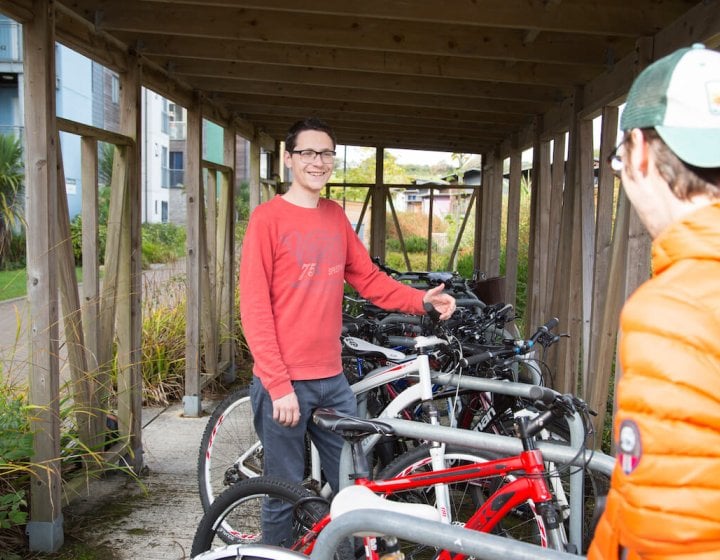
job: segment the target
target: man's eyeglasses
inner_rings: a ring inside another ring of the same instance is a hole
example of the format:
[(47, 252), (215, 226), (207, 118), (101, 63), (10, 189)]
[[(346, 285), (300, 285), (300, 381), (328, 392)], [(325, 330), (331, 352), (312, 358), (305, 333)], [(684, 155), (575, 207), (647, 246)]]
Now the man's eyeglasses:
[(313, 163), (318, 155), (320, 156), (322, 162), (328, 164), (333, 163), (336, 155), (335, 151), (328, 150), (322, 151), (318, 151), (311, 149), (304, 149), (302, 150), (293, 150), (289, 152), (292, 154), (299, 154), (300, 160), (304, 163)]
[(607, 161), (611, 168), (614, 174), (618, 177), (620, 177), (624, 166), (621, 155), (617, 153), (619, 148), (625, 143), (621, 142), (618, 146), (616, 146), (608, 157)]

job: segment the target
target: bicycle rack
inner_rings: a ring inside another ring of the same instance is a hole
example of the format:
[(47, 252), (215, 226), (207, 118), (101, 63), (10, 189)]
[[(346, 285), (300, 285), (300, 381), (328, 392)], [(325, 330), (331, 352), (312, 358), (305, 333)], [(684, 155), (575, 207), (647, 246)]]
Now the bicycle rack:
[(364, 532), (374, 532), (391, 535), (414, 542), (452, 551), (481, 560), (578, 560), (579, 556), (564, 552), (551, 550), (499, 536), (470, 530), (457, 526), (443, 524), (418, 518), (413, 516), (380, 510), (364, 509), (343, 514), (329, 523), (320, 534), (310, 558), (314, 560), (332, 560), (335, 551), (342, 541), (355, 533)]
[[(382, 418), (382, 420), (393, 427), (397, 435), (414, 439), (437, 441), (455, 445), (509, 455), (519, 454), (522, 450), (521, 442), (517, 438), (467, 430), (460, 430), (444, 426), (434, 426), (425, 423), (392, 418)], [(584, 435), (582, 421), (577, 413), (573, 418), (568, 419), (570, 430), (570, 446), (538, 440), (537, 445), (546, 459), (563, 465), (588, 466), (591, 471), (611, 475), (615, 462), (614, 458), (598, 451), (586, 450), (584, 455), (578, 454)], [(481, 391), (488, 391), (533, 399), (539, 387), (526, 384), (448, 374), (433, 374), (433, 380), (438, 383), (456, 386)], [(576, 514), (583, 510), (583, 492), (584, 478), (582, 470), (570, 474), (570, 507), (569, 542), (582, 551), (582, 515)], [(340, 481), (348, 481), (352, 463), (350, 448), (346, 443), (340, 461)], [(379, 436), (369, 436), (363, 443), (363, 447), (366, 452), (370, 451), (379, 440)]]

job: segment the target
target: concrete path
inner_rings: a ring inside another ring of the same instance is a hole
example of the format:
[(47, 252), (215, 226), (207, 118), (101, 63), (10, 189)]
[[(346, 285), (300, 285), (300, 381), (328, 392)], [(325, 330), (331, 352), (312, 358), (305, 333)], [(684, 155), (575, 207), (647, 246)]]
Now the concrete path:
[[(66, 541), (77, 540), (103, 552), (105, 558), (116, 560), (180, 560), (189, 558), (194, 533), (202, 514), (202, 506), (199, 498), (197, 476), (197, 454), (208, 417), (186, 418), (182, 416), (182, 404), (177, 404), (164, 409), (146, 409), (143, 414), (144, 427), (143, 432), (145, 471), (138, 481), (120, 473), (92, 481), (87, 495), (76, 499), (64, 510)], [(217, 402), (203, 402), (203, 408), (210, 412)]]
[[(0, 372), (13, 383), (26, 384), (29, 366), (28, 361), (30, 333), (29, 306), (25, 297), (0, 302)], [(143, 298), (155, 300), (162, 299), (166, 294), (164, 288), (168, 282), (185, 276), (185, 263), (183, 259), (167, 265), (153, 265), (150, 269), (143, 271)], [(66, 364), (66, 353), (62, 343), (62, 333), (61, 331), (60, 354), (61, 384), (69, 379)]]

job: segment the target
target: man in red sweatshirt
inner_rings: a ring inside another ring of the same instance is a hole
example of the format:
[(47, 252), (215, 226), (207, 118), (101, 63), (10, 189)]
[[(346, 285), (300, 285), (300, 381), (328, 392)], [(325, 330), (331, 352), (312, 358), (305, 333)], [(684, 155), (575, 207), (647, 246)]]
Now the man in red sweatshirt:
[[(244, 333), (254, 360), (251, 394), (255, 426), (264, 448), (264, 473), (296, 482), (302, 481), (305, 462), (305, 433), (309, 433), (320, 454), (324, 474), (334, 490), (338, 490), (338, 467), (343, 441), (339, 436), (316, 427), (311, 421), (311, 410), (320, 407), (331, 407), (342, 413), (356, 413), (356, 400), (343, 373), (340, 342), (344, 282), (348, 282), (364, 297), (382, 308), (416, 314), (424, 314), (424, 303), (430, 303), (439, 311), (441, 320), (449, 318), (455, 310), (455, 300), (439, 286), (426, 292), (412, 288), (394, 280), (376, 267), (338, 204), (320, 196), (333, 171), (336, 142), (333, 130), (324, 122), (314, 117), (297, 122), (290, 128), (285, 143), (284, 163), (292, 174), (292, 182), (287, 192), (259, 206), (252, 214), (244, 240), (240, 270), (241, 319)], [(285, 544), (290, 532), (290, 513), (284, 505), (271, 502), (263, 510), (263, 541), (267, 544)]]

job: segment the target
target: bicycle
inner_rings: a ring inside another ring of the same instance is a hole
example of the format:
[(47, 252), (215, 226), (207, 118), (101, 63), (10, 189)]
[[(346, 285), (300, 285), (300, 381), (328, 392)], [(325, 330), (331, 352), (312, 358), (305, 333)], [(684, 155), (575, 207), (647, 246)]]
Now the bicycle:
[[(574, 414), (584, 403), (568, 395), (562, 395), (546, 390), (543, 396), (552, 398), (546, 409), (534, 419), (518, 418), (519, 437), (524, 451), (515, 456), (491, 460), (484, 459), (459, 466), (445, 467), (442, 444), (437, 445), (439, 461), (435, 461), (432, 471), (372, 480), (361, 441), (369, 435), (394, 436), (394, 429), (386, 422), (337, 415), (327, 410), (316, 411), (313, 418), (321, 426), (338, 432), (349, 442), (352, 450), (354, 484), (363, 486), (378, 494), (391, 495), (420, 489), (433, 492), (443, 522), (463, 522), (465, 527), (479, 531), (491, 531), (510, 516), (529, 513), (528, 519), (534, 528), (523, 536), (538, 545), (559, 550), (568, 550), (568, 544), (555, 506), (552, 491), (548, 483), (542, 454), (536, 447), (534, 437), (553, 416)], [(243, 481), (231, 487), (215, 500), (201, 520), (192, 549), (193, 555), (209, 550), (219, 529), (229, 525), (235, 543), (255, 543), (261, 538), (258, 501), (267, 498), (283, 501), (294, 509), (292, 542), (285, 543), (290, 549), (310, 554), (319, 533), (330, 522), (329, 503), (300, 486), (266, 476)], [(459, 488), (465, 483), (472, 483), (473, 505), (458, 509), (446, 493), (447, 489)]]
[[(229, 396), (218, 405), (209, 420), (201, 441), (198, 463), (198, 475), (201, 500), (204, 510), (224, 488), (243, 479), (260, 475), (262, 471), (262, 448), (252, 425), (252, 412), (248, 388), (242, 388)], [(346, 337), (346, 347), (353, 346), (356, 352), (365, 357), (380, 358), (390, 364), (381, 366), (357, 379), (351, 386), (358, 398), (360, 415), (393, 416), (400, 414), (422, 400), (421, 384), (396, 390), (390, 388), (387, 396), (377, 400), (373, 391), (389, 386), (392, 382), (415, 376), (422, 377), (421, 368), (430, 376), (430, 350), (447, 342), (437, 338), (391, 338), (392, 342), (415, 346), (419, 339), (424, 346), (419, 355), (411, 356), (352, 337)], [(522, 356), (530, 351), (539, 337), (553, 327), (556, 321), (551, 321), (542, 327), (527, 341), (512, 346), (510, 352), (514, 356)], [(474, 391), (498, 392), (513, 395), (530, 396), (531, 389), (523, 386), (518, 392), (510, 391), (507, 385), (485, 383), (474, 387)], [(317, 458), (311, 456), (307, 473), (316, 486), (321, 478)], [(490, 408), (488, 414), (492, 414), (493, 423), (489, 421), (475, 425), (483, 428), (494, 427), (502, 418), (501, 411)], [(456, 389), (448, 391), (439, 397), (459, 398), (464, 395)], [(459, 381), (454, 385), (461, 386), (465, 381)]]

